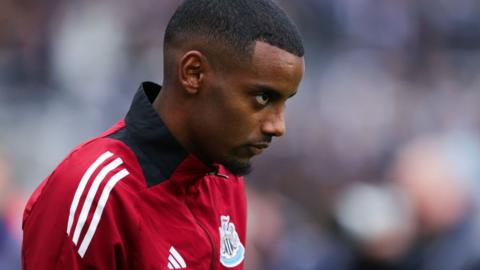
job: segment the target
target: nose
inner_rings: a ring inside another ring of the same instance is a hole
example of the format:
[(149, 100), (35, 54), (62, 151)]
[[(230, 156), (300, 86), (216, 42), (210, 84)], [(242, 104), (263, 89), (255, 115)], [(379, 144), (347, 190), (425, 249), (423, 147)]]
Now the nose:
[(285, 134), (286, 130), (284, 115), (284, 113), (283, 109), (280, 109), (279, 111), (270, 115), (267, 120), (265, 120), (262, 124), (262, 132), (266, 135), (279, 137)]

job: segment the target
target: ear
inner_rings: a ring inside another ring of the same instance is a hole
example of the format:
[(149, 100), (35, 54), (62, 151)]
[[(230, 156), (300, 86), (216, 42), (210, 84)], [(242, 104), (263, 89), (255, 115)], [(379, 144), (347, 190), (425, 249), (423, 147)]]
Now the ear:
[(188, 51), (181, 59), (179, 69), (179, 79), (181, 84), (186, 91), (190, 94), (197, 94), (203, 82), (207, 65), (205, 56), (201, 52), (197, 51)]

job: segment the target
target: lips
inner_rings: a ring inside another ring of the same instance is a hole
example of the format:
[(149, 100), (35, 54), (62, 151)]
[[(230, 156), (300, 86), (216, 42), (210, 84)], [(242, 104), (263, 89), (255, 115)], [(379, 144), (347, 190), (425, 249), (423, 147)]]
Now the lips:
[(265, 149), (270, 145), (267, 143), (259, 143), (257, 144), (250, 144), (249, 143), (248, 148), (252, 155), (258, 155), (262, 153), (264, 149)]
[(249, 144), (252, 146), (257, 148), (264, 149), (269, 147), (269, 143), (258, 143), (256, 144)]

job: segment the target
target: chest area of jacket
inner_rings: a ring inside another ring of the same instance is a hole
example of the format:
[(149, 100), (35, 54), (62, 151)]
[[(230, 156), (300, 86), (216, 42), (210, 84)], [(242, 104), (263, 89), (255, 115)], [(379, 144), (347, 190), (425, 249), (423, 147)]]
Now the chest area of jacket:
[(246, 218), (246, 206), (243, 186), (220, 179), (214, 176), (206, 176), (198, 181), (186, 184), (180, 184), (173, 182), (167, 182), (151, 189), (143, 194), (141, 200), (142, 232), (144, 239), (142, 249), (147, 249), (143, 253), (154, 257), (157, 264), (164, 267), (158, 269), (240, 269), (239, 265), (243, 262), (245, 250)]

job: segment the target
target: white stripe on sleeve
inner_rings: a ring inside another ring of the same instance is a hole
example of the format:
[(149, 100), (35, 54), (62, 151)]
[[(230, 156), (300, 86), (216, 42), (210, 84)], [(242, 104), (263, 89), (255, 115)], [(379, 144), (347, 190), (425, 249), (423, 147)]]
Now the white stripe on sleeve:
[(107, 174), (116, 168), (123, 163), (122, 158), (116, 158), (116, 159), (104, 167), (96, 177), (91, 186), (88, 193), (83, 206), (77, 223), (75, 229), (73, 237), (73, 241), (75, 245), (77, 245), (80, 235), (82, 229), (86, 221), (94, 198), (102, 181), (103, 181)]
[(81, 179), (74, 195), (74, 197), (70, 207), (70, 209), (67, 228), (67, 234), (70, 235), (70, 231), (73, 224), (74, 217), (77, 209), (80, 198), (83, 193), (86, 186), (89, 180), (94, 172), (104, 161), (114, 155), (112, 153), (108, 151), (104, 153), (92, 164), (90, 166), (86, 171)]
[(98, 225), (104, 209), (109, 196), (111, 192), (114, 187), (118, 182), (130, 173), (125, 169), (123, 169), (110, 178), (103, 190), (94, 213), (93, 217), (87, 232), (82, 242), (78, 251), (79, 255), (83, 258), (84, 255), (92, 239)]

